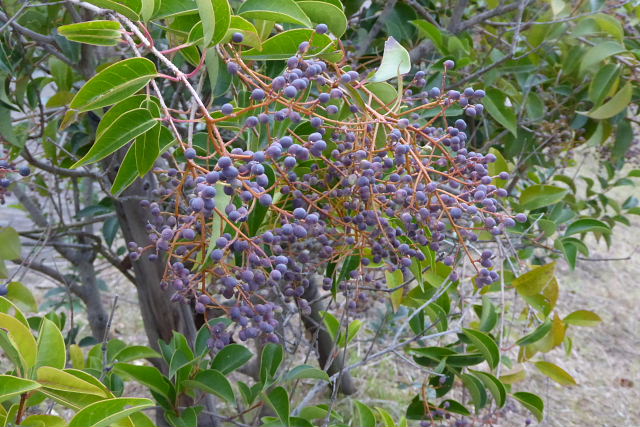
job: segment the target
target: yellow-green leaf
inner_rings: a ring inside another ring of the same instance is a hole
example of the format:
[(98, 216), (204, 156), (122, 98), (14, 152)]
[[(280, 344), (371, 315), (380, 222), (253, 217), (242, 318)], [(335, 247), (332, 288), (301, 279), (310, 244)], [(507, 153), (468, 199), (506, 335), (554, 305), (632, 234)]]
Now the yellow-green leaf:
[(543, 361), (539, 361), (534, 364), (543, 374), (562, 385), (577, 385), (576, 381), (571, 375), (561, 368), (554, 364), (549, 362)]

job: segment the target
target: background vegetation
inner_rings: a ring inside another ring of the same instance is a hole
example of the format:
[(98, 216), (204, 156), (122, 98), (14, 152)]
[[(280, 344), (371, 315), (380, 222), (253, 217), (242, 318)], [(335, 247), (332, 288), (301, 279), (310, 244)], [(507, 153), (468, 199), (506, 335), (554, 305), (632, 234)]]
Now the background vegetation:
[[(545, 422), (539, 375), (568, 388), (581, 381), (575, 374), (603, 362), (576, 357), (574, 350), (587, 344), (582, 327), (597, 326), (610, 308), (598, 295), (613, 285), (609, 278), (592, 279), (601, 263), (634, 261), (634, 246), (626, 238), (638, 214), (636, 117), (639, 7), (632, 2), (434, 1), (245, 0), (3, 1), (0, 5), (0, 74), (4, 82), (0, 94), (0, 197), (4, 203), (0, 233), (0, 346), (3, 350), (0, 416), (5, 425), (293, 425), (510, 425)], [(622, 373), (609, 387), (633, 388), (633, 373)], [(47, 277), (55, 286), (42, 293), (30, 271)], [(576, 407), (556, 419), (567, 426), (583, 408)], [(130, 324), (125, 334), (113, 329), (114, 320)], [(392, 225), (365, 223), (369, 215)], [(575, 277), (597, 288), (577, 288)], [(624, 423), (638, 421), (629, 407)], [(595, 340), (610, 332), (594, 328)], [(123, 308), (134, 297), (137, 311)], [(621, 359), (638, 355), (632, 347)], [(572, 279), (558, 281), (557, 270)]]

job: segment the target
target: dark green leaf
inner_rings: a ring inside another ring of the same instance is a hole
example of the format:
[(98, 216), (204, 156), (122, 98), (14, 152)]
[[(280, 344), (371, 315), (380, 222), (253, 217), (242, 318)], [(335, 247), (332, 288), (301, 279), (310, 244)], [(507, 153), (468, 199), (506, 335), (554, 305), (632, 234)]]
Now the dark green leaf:
[(226, 346), (217, 353), (211, 365), (212, 369), (215, 369), (226, 375), (227, 374), (242, 366), (252, 358), (253, 354), (249, 349), (242, 345), (238, 344), (231, 344)]
[(86, 155), (72, 166), (74, 168), (84, 165), (96, 162), (103, 159), (121, 148), (134, 138), (135, 138), (157, 125), (157, 121), (155, 120), (147, 109), (138, 108), (125, 113), (117, 118), (114, 122), (99, 135), (94, 144)]
[(544, 404), (541, 398), (534, 394), (526, 392), (518, 392), (511, 395), (516, 399), (532, 413), (540, 423), (543, 420)]
[(87, 82), (74, 97), (70, 104), (70, 108), (79, 111), (88, 111), (114, 104), (132, 95), (148, 84), (151, 79), (157, 75), (156, 67), (151, 61), (145, 58), (136, 57), (120, 61), (105, 68)]

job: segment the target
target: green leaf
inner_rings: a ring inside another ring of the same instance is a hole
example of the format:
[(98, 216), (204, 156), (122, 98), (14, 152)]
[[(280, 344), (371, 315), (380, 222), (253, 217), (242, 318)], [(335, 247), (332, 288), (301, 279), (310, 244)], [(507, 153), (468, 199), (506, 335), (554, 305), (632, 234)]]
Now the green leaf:
[(354, 339), (358, 332), (362, 328), (363, 322), (359, 319), (355, 319), (349, 323), (347, 330), (347, 334), (341, 336), (338, 342), (338, 346), (343, 347), (347, 345)]
[(76, 414), (69, 422), (69, 427), (106, 427), (125, 417), (155, 405), (152, 400), (144, 398), (113, 398), (94, 403), (85, 407)]
[(484, 357), (487, 361), (491, 369), (495, 369), (498, 365), (500, 361), (500, 352), (498, 347), (494, 340), (489, 335), (477, 330), (469, 329), (464, 328), (463, 331), (477, 349)]
[(615, 85), (620, 73), (620, 67), (616, 64), (608, 64), (601, 68), (600, 68), (594, 77), (591, 81), (588, 92), (589, 98), (596, 106), (600, 104), (611, 91), (612, 87)]
[(483, 384), (479, 379), (474, 376), (470, 374), (461, 374), (460, 377), (465, 387), (469, 391), (472, 400), (477, 411), (482, 408), (486, 406), (487, 400), (487, 396), (486, 391)]
[[(387, 287), (388, 289), (399, 287), (403, 282), (403, 275), (402, 270), (398, 269), (392, 272), (385, 269), (385, 275)], [(391, 293), (391, 302), (394, 312), (398, 310), (402, 301), (404, 293), (404, 289), (402, 287)]]
[(277, 22), (284, 22), (302, 25), (309, 28), (311, 27), (311, 23), (308, 17), (296, 2), (292, 0), (248, 0), (242, 3), (238, 11), (238, 15), (248, 18)]
[(228, 402), (234, 405), (236, 402), (233, 390), (229, 381), (222, 373), (214, 369), (200, 371), (197, 376), (192, 380), (187, 380), (183, 381), (184, 384), (193, 387), (198, 388), (206, 392), (214, 394)]
[(0, 313), (0, 328), (5, 330), (12, 341), (14, 346), (18, 351), (25, 363), (25, 368), (30, 369), (35, 364), (37, 351), (36, 341), (28, 328), (16, 318), (4, 313)]
[(539, 326), (535, 330), (516, 341), (516, 344), (522, 346), (531, 344), (536, 342), (540, 340), (546, 336), (550, 332), (552, 328), (552, 319), (548, 318)]
[(167, 378), (157, 368), (150, 366), (142, 366), (124, 363), (118, 363), (114, 365), (114, 371), (120, 375), (134, 380), (148, 387), (152, 391), (158, 393), (171, 400), (173, 393), (173, 387)]
[(506, 106), (507, 96), (499, 90), (494, 88), (488, 88), (486, 91), (486, 95), (483, 99), (483, 103), (487, 111), (494, 119), (508, 130), (515, 137), (517, 137), (517, 119), (514, 106)]
[(95, 142), (86, 155), (72, 166), (74, 168), (99, 161), (112, 154), (133, 139), (144, 133), (159, 123), (152, 116), (148, 109), (138, 108), (127, 112), (119, 117), (107, 128), (98, 137)]
[(233, 371), (242, 366), (252, 358), (253, 354), (247, 347), (239, 344), (231, 344), (226, 346), (217, 353), (211, 364), (211, 368), (219, 371), (225, 375)]
[(419, 31), (422, 36), (430, 39), (441, 54), (445, 54), (445, 47), (443, 41), (443, 36), (441, 31), (435, 26), (427, 21), (422, 19), (410, 21)]
[(12, 227), (2, 227), (0, 230), (0, 242), (3, 242), (0, 246), (0, 259), (8, 260), (12, 260), (20, 258), (21, 254), (21, 244), (19, 235), (16, 230)]
[[(159, 102), (156, 97), (151, 98), (145, 94), (137, 94), (139, 95), (134, 95), (127, 98), (110, 107), (106, 113), (105, 113), (100, 121), (96, 130), (96, 138), (99, 138), (104, 132), (107, 129), (122, 115), (131, 110), (138, 108), (144, 108), (148, 105), (142, 106), (148, 100), (153, 99), (157, 105), (158, 111), (159, 114)], [(161, 114), (153, 115), (154, 117), (159, 118)], [(149, 110), (155, 112), (157, 108), (153, 108)]]
[(111, 189), (111, 193), (114, 195), (118, 195), (133, 183), (138, 176), (138, 171), (136, 161), (135, 145), (133, 143), (129, 148), (124, 158), (118, 168), (118, 172), (113, 182)]
[(344, 13), (341, 9), (334, 5), (325, 1), (308, 1), (298, 1), (297, 4), (310, 19), (312, 22), (319, 23), (323, 23), (327, 25), (331, 33), (338, 39), (344, 34), (347, 28), (347, 19)]
[(113, 361), (122, 362), (127, 362), (135, 360), (151, 358), (160, 358), (161, 356), (159, 353), (149, 347), (141, 345), (134, 345), (132, 346), (128, 346), (124, 348), (115, 354), (112, 359)]
[(330, 313), (325, 311), (321, 311), (320, 314), (323, 318), (323, 322), (333, 341), (336, 340), (340, 333), (340, 323), (334, 315)]
[(144, 176), (152, 169), (159, 153), (159, 141), (162, 126), (158, 121), (154, 126), (136, 138), (134, 144), (136, 165), (139, 176)]
[(619, 54), (628, 51), (624, 46), (617, 42), (611, 41), (605, 41), (590, 48), (584, 56), (583, 56), (580, 67), (580, 72), (584, 73), (589, 70), (595, 69), (599, 69), (596, 65), (603, 60), (610, 56)]
[(543, 361), (536, 361), (535, 365), (543, 374), (562, 385), (577, 385), (576, 381), (571, 375), (561, 368), (554, 364), (549, 362)]
[(22, 308), (30, 311), (37, 312), (38, 310), (38, 306), (35, 298), (29, 289), (25, 285), (20, 282), (10, 282), (7, 286), (7, 294), (5, 297)]
[(357, 426), (362, 427), (375, 427), (376, 423), (375, 415), (371, 409), (366, 405), (361, 402), (356, 400), (354, 401), (357, 410), (358, 418)]
[(120, 61), (105, 68), (95, 76), (85, 83), (70, 103), (70, 108), (82, 112), (96, 109), (114, 104), (132, 95), (147, 85), (157, 74), (156, 68), (153, 62), (145, 58), (136, 57)]
[(101, 46), (114, 46), (118, 44), (121, 38), (122, 30), (120, 23), (115, 21), (107, 20), (96, 20), (94, 21), (75, 23), (58, 27), (58, 32), (69, 40), (82, 43)]
[(231, 9), (227, 0), (195, 0), (197, 4), (200, 17), (202, 22), (204, 34), (203, 46), (208, 47), (211, 43), (215, 44), (222, 40), (226, 33), (230, 23), (231, 15)]
[(8, 399), (14, 396), (29, 392), (40, 388), (40, 386), (37, 382), (9, 375), (0, 375), (0, 402)]
[(267, 396), (267, 400), (269, 404), (274, 410), (278, 416), (279, 419), (283, 422), (285, 426), (289, 426), (289, 418), (290, 410), (289, 397), (287, 391), (282, 387), (278, 386), (271, 391)]
[(26, 427), (63, 427), (67, 426), (66, 420), (58, 416), (41, 414), (39, 415), (31, 415), (24, 419), (20, 425)]
[(585, 310), (579, 310), (575, 311), (568, 315), (563, 319), (564, 323), (579, 326), (595, 326), (603, 320), (595, 313), (591, 311)]
[(627, 82), (611, 99), (604, 104), (589, 112), (582, 112), (578, 111), (577, 113), (582, 114), (594, 119), (599, 120), (608, 119), (622, 112), (630, 104), (632, 96), (633, 88), (631, 82)]
[(532, 270), (524, 274), (513, 280), (513, 285), (521, 296), (532, 296), (541, 292), (551, 281), (555, 279), (555, 262), (554, 262), (541, 266), (537, 266)]
[(314, 56), (322, 53), (326, 53), (333, 43), (330, 37), (325, 34), (317, 34), (314, 30), (304, 29), (293, 29), (279, 33), (264, 41), (260, 50), (255, 48), (242, 52), (242, 58), (258, 60), (283, 60), (287, 59), (298, 52), (298, 46), (304, 41), (311, 41), (311, 45), (304, 57)]
[(70, 372), (47, 366), (44, 366), (37, 369), (37, 380), (42, 386), (48, 389), (93, 395), (103, 397), (109, 397), (109, 393), (102, 388), (77, 376)]
[(381, 419), (382, 419), (382, 424), (386, 427), (397, 427), (397, 425), (393, 419), (393, 418), (389, 412), (384, 409), (379, 407), (375, 407), (379, 414)]
[(87, 0), (87, 2), (95, 5), (99, 7), (112, 10), (121, 14), (134, 21), (139, 21), (139, 13), (142, 8), (142, 4), (140, 0)]
[(540, 423), (543, 419), (544, 403), (541, 398), (534, 394), (526, 392), (518, 392), (511, 395), (516, 399), (532, 413)]
[(228, 90), (231, 84), (232, 76), (228, 71), (225, 65), (224, 60), (220, 58), (218, 53), (215, 47), (214, 47), (207, 50), (207, 54), (205, 58), (205, 62), (211, 88), (212, 94), (214, 98), (225, 94)]
[(521, 193), (520, 200), (522, 207), (528, 210), (532, 210), (551, 205), (556, 203), (562, 200), (568, 191), (567, 189), (545, 184), (536, 184), (528, 187)]
[(283, 381), (289, 381), (297, 379), (308, 378), (319, 379), (329, 381), (329, 377), (327, 373), (320, 369), (313, 367), (309, 365), (299, 365), (291, 370), (284, 376)]
[(569, 236), (575, 234), (580, 234), (590, 232), (610, 233), (611, 229), (609, 225), (602, 221), (596, 219), (590, 218), (583, 218), (585, 219), (580, 219), (574, 222), (568, 226), (565, 232), (565, 236)]
[(485, 386), (491, 393), (498, 407), (501, 408), (505, 405), (506, 401), (506, 388), (502, 382), (497, 378), (491, 374), (482, 371), (470, 370), (470, 372), (482, 381)]
[(283, 350), (282, 346), (272, 343), (267, 343), (263, 349), (261, 357), (260, 374), (260, 379), (262, 383), (266, 383), (268, 379), (270, 379), (274, 377), (283, 359)]
[(182, 368), (190, 366), (194, 361), (193, 356), (185, 352), (178, 348), (172, 355), (169, 364), (169, 370), (168, 375), (171, 380)]
[(409, 52), (399, 43), (393, 38), (393, 37), (389, 37), (385, 42), (383, 55), (381, 64), (374, 75), (370, 80), (372, 82), (382, 82), (405, 74), (409, 72), (411, 68), (411, 64)]
[(64, 369), (66, 362), (66, 351), (64, 339), (62, 334), (56, 325), (48, 319), (43, 317), (40, 328), (37, 344), (37, 356), (35, 366), (36, 369), (42, 366), (49, 366), (60, 369)]

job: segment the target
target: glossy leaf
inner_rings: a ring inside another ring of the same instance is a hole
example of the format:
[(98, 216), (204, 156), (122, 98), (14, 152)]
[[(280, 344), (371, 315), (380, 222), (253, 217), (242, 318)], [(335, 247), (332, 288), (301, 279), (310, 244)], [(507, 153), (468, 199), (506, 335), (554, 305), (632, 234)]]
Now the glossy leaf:
[(30, 369), (35, 364), (37, 351), (36, 341), (28, 328), (16, 318), (4, 313), (0, 313), (0, 328), (5, 330), (8, 334), (25, 363), (25, 368)]
[(37, 312), (38, 310), (38, 306), (35, 298), (29, 288), (20, 282), (10, 282), (7, 286), (7, 294), (5, 297), (17, 305), (22, 308), (30, 311)]
[(327, 49), (331, 49), (332, 41), (326, 34), (318, 34), (309, 29), (292, 29), (275, 35), (263, 42), (261, 49), (254, 48), (241, 53), (243, 58), (258, 60), (284, 60), (296, 54), (299, 46), (301, 42), (312, 40), (310, 47), (305, 56), (312, 56), (327, 52)]
[(118, 44), (121, 38), (122, 30), (120, 23), (109, 20), (96, 20), (92, 21), (69, 24), (57, 28), (58, 33), (64, 36), (71, 41), (101, 46), (114, 46)]
[(229, 381), (222, 373), (214, 369), (210, 369), (199, 372), (197, 376), (192, 380), (188, 380), (183, 382), (185, 384), (202, 390), (206, 392), (214, 394), (228, 402), (235, 405), (236, 402), (233, 390)]
[(516, 341), (516, 344), (522, 346), (531, 344), (536, 342), (540, 340), (546, 336), (550, 332), (552, 328), (552, 323), (551, 319), (548, 319), (535, 329), (535, 330)]
[(611, 41), (605, 41), (590, 48), (588, 52), (583, 57), (580, 65), (580, 69), (582, 73), (594, 68), (594, 66), (603, 60), (611, 56), (626, 52), (626, 48), (617, 42)]
[(389, 37), (385, 42), (382, 61), (375, 74), (370, 80), (372, 82), (382, 82), (405, 74), (409, 72), (411, 68), (411, 62), (409, 52), (399, 43), (392, 37)]
[(73, 168), (96, 162), (105, 158), (124, 146), (133, 139), (143, 134), (159, 123), (152, 116), (148, 109), (138, 108), (127, 112), (119, 117), (107, 128), (100, 134), (91, 148), (85, 156), (73, 165)]
[(495, 369), (498, 365), (500, 361), (500, 352), (498, 347), (494, 340), (489, 335), (477, 330), (471, 329), (463, 329), (464, 334), (470, 339), (473, 344), (482, 354), (492, 369)]
[(545, 184), (536, 184), (528, 187), (523, 191), (520, 197), (520, 204), (526, 209), (533, 210), (554, 204), (562, 200), (569, 190), (554, 186)]
[(145, 359), (150, 358), (160, 358), (161, 356), (159, 353), (149, 347), (141, 345), (134, 345), (132, 346), (127, 346), (115, 354), (112, 359), (114, 361), (123, 362), (127, 362), (135, 360)]
[(40, 327), (37, 343), (37, 356), (35, 366), (36, 369), (42, 366), (48, 366), (60, 369), (64, 369), (66, 362), (66, 349), (63, 335), (55, 324), (47, 318), (43, 318)]
[(565, 236), (576, 234), (580, 234), (588, 232), (593, 232), (608, 233), (612, 231), (609, 225), (602, 221), (591, 218), (586, 218), (584, 219), (580, 219), (574, 222), (568, 226), (565, 232)]
[(283, 359), (283, 350), (282, 346), (272, 343), (268, 343), (263, 349), (261, 357), (260, 374), (261, 383), (266, 383), (267, 380), (274, 377)]
[(539, 361), (534, 364), (543, 374), (562, 385), (577, 385), (575, 379), (567, 372), (565, 370), (554, 364), (546, 361)]
[(555, 262), (540, 266), (536, 266), (535, 268), (513, 280), (513, 285), (521, 296), (532, 296), (541, 292), (555, 277)]
[(85, 83), (70, 103), (70, 108), (79, 111), (88, 111), (114, 104), (134, 94), (148, 84), (151, 79), (157, 75), (156, 67), (151, 61), (145, 58), (129, 58), (111, 65), (102, 70), (95, 76)]
[(247, 0), (238, 8), (238, 15), (248, 18), (278, 22), (284, 22), (302, 25), (311, 28), (311, 23), (308, 17), (296, 2), (292, 0)]
[(154, 406), (154, 401), (144, 398), (113, 398), (94, 403), (85, 407), (76, 414), (69, 422), (69, 427), (106, 427), (134, 413), (145, 409)]
[(215, 44), (222, 40), (226, 33), (229, 26), (231, 15), (231, 9), (227, 0), (194, 0), (196, 1), (203, 28), (203, 45), (207, 48), (211, 43)]
[(599, 324), (602, 320), (599, 315), (591, 311), (585, 310), (579, 310), (573, 312), (565, 317), (563, 320), (566, 324), (569, 324), (579, 326), (595, 326)]
[(309, 365), (299, 365), (291, 370), (283, 377), (283, 381), (289, 381), (297, 379), (309, 378), (318, 379), (329, 381), (329, 377), (327, 373), (320, 369), (313, 367)]
[(158, 121), (156, 124), (148, 130), (137, 137), (133, 145), (135, 152), (136, 165), (139, 176), (144, 176), (151, 170), (159, 154), (160, 135), (162, 126)]
[(506, 388), (502, 382), (496, 377), (489, 373), (474, 370), (470, 370), (471, 373), (478, 378), (491, 393), (498, 407), (503, 407), (506, 402), (506, 394), (507, 396)]
[(541, 398), (534, 394), (526, 392), (518, 392), (511, 395), (516, 399), (532, 413), (540, 423), (543, 419), (544, 403)]
[(356, 406), (358, 417), (357, 425), (361, 427), (375, 427), (376, 423), (375, 415), (371, 409), (366, 405), (361, 402), (356, 400), (354, 402)]
[(238, 344), (231, 344), (226, 346), (217, 353), (211, 365), (211, 368), (219, 371), (225, 375), (233, 371), (242, 366), (252, 358), (253, 354), (249, 349), (242, 345)]
[(302, 1), (298, 1), (297, 4), (309, 18), (312, 22), (319, 23), (323, 23), (327, 25), (330, 31), (336, 38), (340, 38), (345, 32), (347, 28), (347, 19), (343, 11), (338, 7), (326, 1), (311, 1), (306, 0)]
[(40, 388), (40, 384), (34, 381), (9, 375), (0, 375), (0, 402), (8, 399), (14, 396), (29, 392)]
[(274, 410), (282, 422), (285, 426), (289, 426), (289, 419), (290, 411), (289, 396), (286, 390), (282, 387), (278, 386), (271, 391), (267, 396), (267, 400), (269, 404)]
[(479, 379), (474, 376), (470, 374), (461, 374), (460, 377), (466, 389), (468, 390), (474, 405), (476, 409), (476, 411), (486, 406), (487, 400), (487, 394), (483, 384)]
[(87, 0), (87, 2), (95, 5), (101, 8), (112, 10), (125, 16), (130, 19), (135, 21), (139, 20), (139, 14), (142, 8), (141, 0)]
[(173, 387), (166, 377), (155, 367), (147, 366), (141, 366), (124, 363), (118, 363), (114, 365), (114, 371), (123, 376), (137, 381), (146, 386), (151, 390), (168, 398), (172, 397), (173, 391)]
[(611, 91), (617, 80), (620, 73), (620, 67), (616, 64), (608, 64), (601, 68), (600, 68), (592, 80), (589, 86), (589, 98), (596, 106), (600, 104)]
[(609, 101), (589, 112), (577, 112), (586, 115), (594, 119), (601, 120), (610, 118), (622, 112), (624, 109), (628, 107), (631, 101), (633, 90), (632, 84), (628, 81)]
[(486, 95), (483, 100), (483, 104), (488, 112), (494, 119), (508, 130), (512, 135), (517, 137), (517, 118), (513, 106), (507, 105), (507, 96), (502, 92), (493, 88), (486, 89)]

